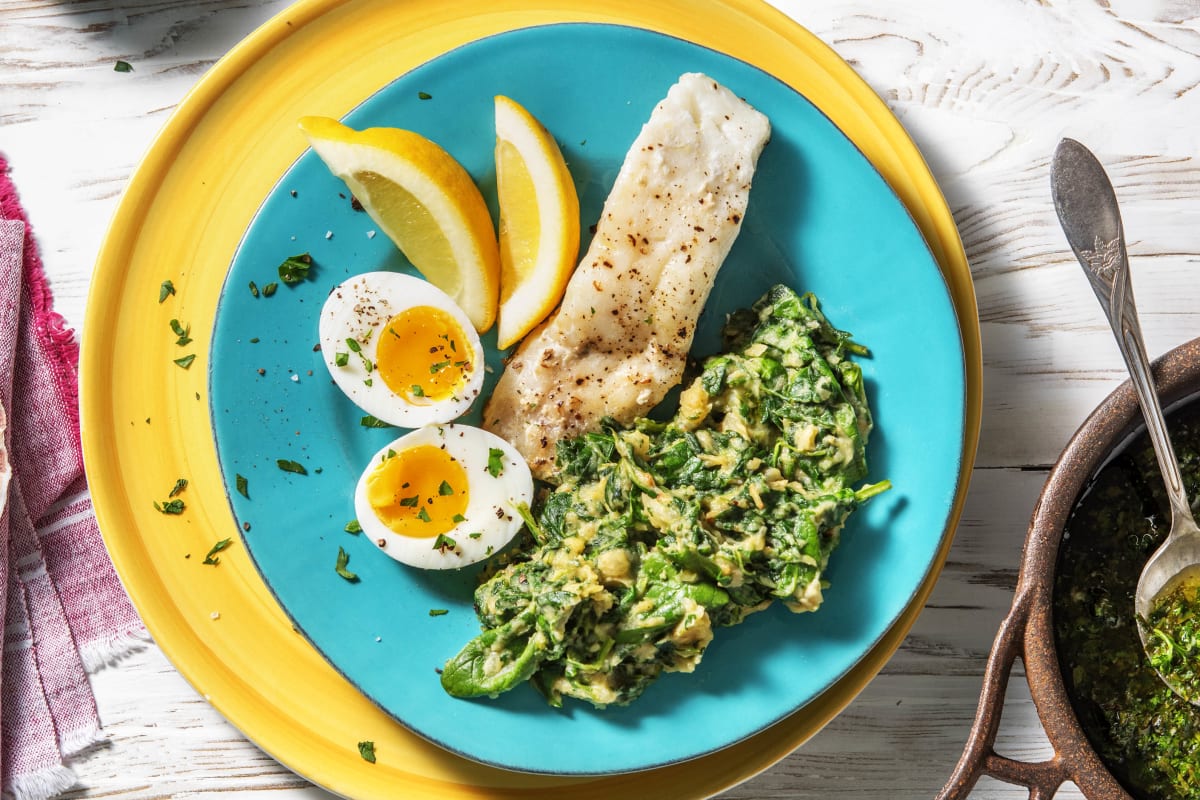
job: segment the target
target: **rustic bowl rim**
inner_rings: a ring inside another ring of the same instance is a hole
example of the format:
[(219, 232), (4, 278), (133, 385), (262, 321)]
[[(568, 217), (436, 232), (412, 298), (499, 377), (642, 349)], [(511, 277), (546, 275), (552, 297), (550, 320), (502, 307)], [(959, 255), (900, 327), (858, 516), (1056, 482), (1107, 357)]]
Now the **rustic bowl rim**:
[[(1068, 518), (1098, 472), (1144, 425), (1136, 394), (1128, 379), (1107, 396), (1077, 429), (1051, 470), (1034, 509), (1023, 553), (1013, 610), (1023, 605), (1027, 610), (1023, 657), (1027, 680), (1039, 717), (1058, 759), (1067, 765), (1072, 779), (1089, 800), (1130, 799), (1131, 795), (1114, 777), (1089, 742), (1075, 714), (1064, 681), (1053, 630), (1053, 591), (1060, 546)], [(1200, 393), (1200, 337), (1169, 350), (1153, 363), (1154, 378), (1164, 405), (1170, 410), (1194, 401)]]

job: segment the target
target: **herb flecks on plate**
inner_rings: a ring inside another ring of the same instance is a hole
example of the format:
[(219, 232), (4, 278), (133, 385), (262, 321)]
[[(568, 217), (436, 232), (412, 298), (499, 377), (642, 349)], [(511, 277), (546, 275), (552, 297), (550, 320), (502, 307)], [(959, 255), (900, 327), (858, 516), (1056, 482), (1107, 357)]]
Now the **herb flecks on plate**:
[(161, 502), (154, 501), (153, 505), (156, 510), (165, 515), (181, 515), (186, 509), (186, 503), (178, 496), (188, 487), (188, 480), (185, 478), (178, 478), (171, 489), (168, 494), (168, 499)]
[(185, 346), (193, 341), (190, 335), (190, 325), (182, 325), (178, 319), (171, 319), (169, 324), (172, 331), (177, 337), (176, 346)]
[(339, 547), (335, 565), (335, 572), (348, 582), (355, 583), (360, 580), (358, 575), (348, 569), (349, 555), (344, 548)]
[(310, 253), (306, 252), (301, 254), (287, 257), (278, 267), (278, 274), (281, 281), (288, 285), (294, 285), (303, 281), (309, 276), (313, 261)]
[(277, 459), (276, 462), (277, 467), (284, 472), (301, 475), (307, 475), (308, 473), (304, 465), (296, 461), (288, 459)]
[(718, 626), (731, 625), (779, 600), (796, 612), (814, 610), (822, 603), (826, 563), (852, 510), (890, 484), (860, 485), (867, 475), (865, 445), (872, 423), (859, 366), (848, 357), (866, 352), (827, 322), (811, 294), (801, 297), (783, 286), (773, 288), (753, 309), (734, 313), (726, 327), (726, 353), (706, 359), (701, 375), (682, 393), (679, 411), (667, 422), (642, 419), (627, 427), (608, 421), (600, 431), (557, 444), (557, 488), (539, 498), (527, 527), (527, 540), (475, 593), (483, 632), (444, 666), (442, 686), (455, 696), (494, 695), (530, 679), (554, 706), (570, 695), (598, 706), (629, 703), (663, 672), (694, 670)]
[(230, 537), (218, 541), (212, 546), (206, 555), (202, 563), (205, 565), (217, 566), (220, 562), (220, 558), (218, 554), (232, 545), (233, 541)]
[(175, 499), (160, 503), (156, 501), (153, 503), (155, 509), (166, 515), (181, 515), (186, 508), (184, 501), (180, 499)]

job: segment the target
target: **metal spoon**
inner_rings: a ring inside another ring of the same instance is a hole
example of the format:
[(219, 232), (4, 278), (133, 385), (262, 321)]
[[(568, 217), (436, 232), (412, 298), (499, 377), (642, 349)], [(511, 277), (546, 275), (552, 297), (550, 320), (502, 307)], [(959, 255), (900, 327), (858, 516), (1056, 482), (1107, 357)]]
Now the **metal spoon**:
[[(1066, 137), (1057, 146), (1051, 168), (1052, 195), (1060, 223), (1108, 319), (1138, 395), (1157, 460), (1164, 479), (1172, 515), (1171, 531), (1142, 569), (1135, 595), (1135, 612), (1139, 619), (1138, 630), (1145, 646), (1147, 633), (1140, 621), (1147, 619), (1159, 597), (1178, 586), (1200, 565), (1200, 534), (1190, 509), (1153, 380), (1140, 329), (1131, 283), (1124, 234), (1115, 192), (1101, 164), (1085, 146)], [(1164, 682), (1179, 694), (1179, 689), (1164, 678)], [(1200, 704), (1200, 698), (1184, 698)]]

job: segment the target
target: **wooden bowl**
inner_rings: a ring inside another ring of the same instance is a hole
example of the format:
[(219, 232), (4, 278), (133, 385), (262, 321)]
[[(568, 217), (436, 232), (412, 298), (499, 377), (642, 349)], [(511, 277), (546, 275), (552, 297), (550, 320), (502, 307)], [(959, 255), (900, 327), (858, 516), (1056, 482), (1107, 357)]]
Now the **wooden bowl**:
[[(1034, 510), (1023, 551), (1021, 568), (1011, 610), (1000, 626), (987, 663), (978, 711), (963, 754), (937, 800), (965, 798), (983, 774), (1030, 789), (1030, 800), (1050, 798), (1065, 781), (1073, 781), (1089, 800), (1133, 800), (1092, 748), (1077, 719), (1066, 690), (1055, 645), (1053, 622), (1053, 591), (1060, 544), (1069, 517), (1083, 493), (1102, 466), (1144, 423), (1133, 386), (1127, 380), (1102, 402), (1075, 433), (1051, 471)], [(1055, 754), (1042, 762), (1022, 762), (996, 754), (994, 747), (1009, 677), (1016, 656), (1021, 656), (1036, 709)], [(1200, 337), (1174, 349), (1153, 363), (1154, 375), (1165, 409), (1192, 401), (1200, 392)]]

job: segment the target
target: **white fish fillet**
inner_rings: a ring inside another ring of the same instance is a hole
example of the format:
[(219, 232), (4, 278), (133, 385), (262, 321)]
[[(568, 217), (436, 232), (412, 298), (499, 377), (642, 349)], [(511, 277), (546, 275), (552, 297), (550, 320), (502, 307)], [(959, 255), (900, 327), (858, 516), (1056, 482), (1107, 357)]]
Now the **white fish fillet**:
[(683, 75), (657, 106), (630, 149), (605, 204), (589, 249), (569, 282), (560, 309), (522, 342), (506, 367), (484, 411), (484, 426), (512, 443), (529, 462), (536, 476), (546, 478), (553, 474), (556, 441), (592, 430), (605, 415), (626, 423), (646, 414), (681, 379), (697, 322), (718, 271), (740, 230), (758, 157), (771, 134), (768, 119), (714, 80), (697, 72)]

